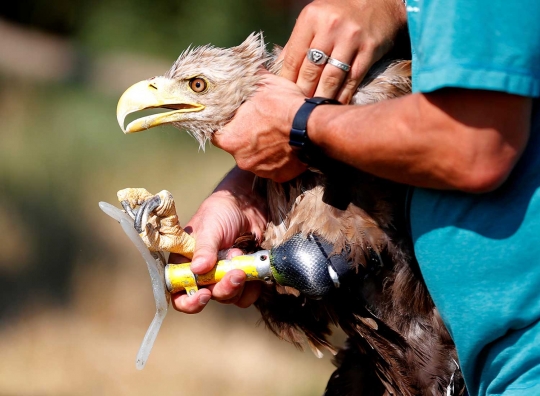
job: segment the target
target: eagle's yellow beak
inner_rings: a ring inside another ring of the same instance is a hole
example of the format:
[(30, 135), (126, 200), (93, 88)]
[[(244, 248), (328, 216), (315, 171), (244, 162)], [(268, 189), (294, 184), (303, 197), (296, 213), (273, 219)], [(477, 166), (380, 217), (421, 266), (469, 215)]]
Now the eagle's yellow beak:
[[(182, 121), (183, 113), (202, 111), (206, 106), (194, 102), (186, 97), (181, 91), (176, 81), (165, 77), (156, 77), (151, 79), (142, 81), (133, 85), (125, 91), (118, 102), (117, 111), (117, 120), (124, 133), (130, 133), (142, 131), (156, 126), (174, 122)], [(173, 111), (146, 116), (133, 121), (124, 128), (124, 122), (127, 115), (134, 112), (152, 108), (165, 108), (173, 110)]]

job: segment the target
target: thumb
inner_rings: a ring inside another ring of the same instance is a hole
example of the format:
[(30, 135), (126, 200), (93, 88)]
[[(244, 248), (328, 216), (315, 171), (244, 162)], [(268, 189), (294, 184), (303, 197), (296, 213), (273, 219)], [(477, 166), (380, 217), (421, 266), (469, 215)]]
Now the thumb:
[(217, 261), (217, 257), (218, 249), (220, 244), (218, 238), (214, 236), (202, 235), (198, 235), (192, 262), (190, 266), (191, 270), (196, 274), (201, 274), (209, 272), (215, 265)]

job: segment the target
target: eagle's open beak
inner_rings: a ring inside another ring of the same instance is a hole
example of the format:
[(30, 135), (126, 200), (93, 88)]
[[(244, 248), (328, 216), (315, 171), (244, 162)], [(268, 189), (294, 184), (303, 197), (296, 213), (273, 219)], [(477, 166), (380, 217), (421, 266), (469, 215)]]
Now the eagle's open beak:
[[(130, 133), (142, 131), (160, 125), (181, 121), (184, 113), (201, 111), (206, 107), (196, 102), (195, 103), (179, 94), (178, 82), (164, 77), (157, 77), (151, 79), (142, 81), (133, 85), (125, 91), (118, 102), (117, 111), (117, 120), (124, 133)], [(173, 111), (146, 116), (133, 121), (124, 128), (124, 122), (127, 115), (134, 112), (152, 108), (165, 108), (173, 110)]]

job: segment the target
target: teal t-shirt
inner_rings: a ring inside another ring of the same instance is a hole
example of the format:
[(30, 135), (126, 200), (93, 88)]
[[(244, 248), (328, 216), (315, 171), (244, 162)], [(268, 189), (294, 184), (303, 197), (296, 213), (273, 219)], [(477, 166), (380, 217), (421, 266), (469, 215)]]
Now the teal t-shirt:
[[(468, 389), (471, 395), (540, 395), (540, 100), (535, 100), (530, 138), (526, 150), (507, 181), (497, 191), (478, 195), (416, 188), (411, 199), (410, 219), (416, 254), (427, 285), (455, 342)], [(495, 0), (408, 0), (407, 7), (413, 55), (413, 91), (429, 92), (448, 87), (493, 90), (537, 98), (540, 94), (540, 0), (505, 1)]]

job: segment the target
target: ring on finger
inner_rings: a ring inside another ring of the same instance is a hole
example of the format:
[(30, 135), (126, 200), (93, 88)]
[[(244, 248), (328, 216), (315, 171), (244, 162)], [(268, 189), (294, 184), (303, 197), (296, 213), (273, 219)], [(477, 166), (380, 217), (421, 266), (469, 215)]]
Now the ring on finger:
[(312, 63), (316, 65), (322, 65), (326, 63), (329, 58), (323, 51), (316, 49), (310, 48), (307, 52), (307, 59)]
[(351, 66), (336, 59), (329, 57), (328, 56), (327, 63), (332, 65), (342, 70), (347, 73), (348, 72), (350, 71), (351, 67)]

